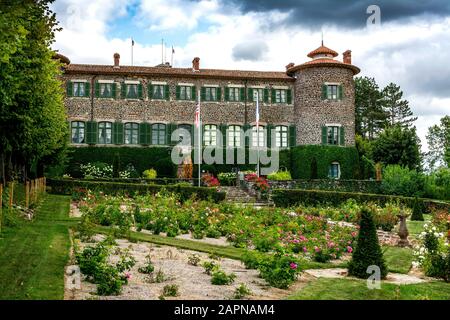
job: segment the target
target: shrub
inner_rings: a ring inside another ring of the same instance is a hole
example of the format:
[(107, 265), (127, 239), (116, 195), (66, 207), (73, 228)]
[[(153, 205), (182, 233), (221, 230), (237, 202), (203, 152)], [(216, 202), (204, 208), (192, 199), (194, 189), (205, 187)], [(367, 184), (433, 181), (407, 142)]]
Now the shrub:
[(235, 290), (233, 296), (234, 299), (242, 299), (246, 297), (247, 296), (252, 294), (251, 290), (243, 283), (241, 283)]
[(199, 265), (198, 264), (201, 260), (199, 255), (197, 254), (193, 254), (188, 257), (188, 264), (195, 266)]
[(204, 262), (202, 266), (204, 267), (205, 271), (206, 274), (210, 275), (218, 270), (219, 270), (219, 266), (214, 262), (212, 261), (210, 262)]
[(179, 292), (178, 294), (179, 289), (178, 285), (174, 284), (170, 285), (168, 285), (164, 286), (162, 295), (164, 296), (168, 296), (173, 297), (178, 296)]
[(153, 273), (155, 268), (151, 260), (150, 254), (146, 256), (146, 261), (145, 265), (139, 268), (138, 267), (138, 272), (145, 274), (149, 274)]
[(223, 172), (218, 174), (218, 179), (220, 183), (220, 185), (227, 186), (234, 186), (236, 183), (236, 173), (228, 172)]
[(247, 251), (242, 255), (242, 260), (244, 264), (247, 269), (258, 269), (258, 268), (265, 256), (262, 254), (256, 251)]
[(157, 178), (157, 174), (156, 170), (152, 168), (153, 169), (148, 169), (143, 172), (143, 177), (146, 179), (155, 179)]
[(292, 177), (290, 172), (286, 170), (287, 171), (281, 171), (275, 172), (267, 176), (267, 179), (270, 180), (281, 181), (292, 180)]
[(396, 195), (413, 197), (417, 196), (419, 197), (423, 195), (424, 181), (423, 175), (415, 170), (411, 170), (406, 167), (404, 167), (397, 165), (388, 165), (384, 170), (383, 174), (383, 178), (381, 186), (381, 189), (384, 194)]
[(424, 209), (423, 202), (420, 202), (417, 197), (415, 197), (412, 210), (411, 220), (414, 221), (424, 221), (424, 219), (423, 215)]
[(424, 191), (426, 197), (435, 199), (448, 200), (450, 196), (450, 168), (440, 168), (429, 175), (425, 177), (425, 182)]
[(228, 274), (221, 270), (218, 270), (212, 273), (211, 284), (216, 285), (228, 285), (233, 283), (236, 277), (236, 275), (232, 273), (230, 274)]
[(378, 266), (380, 269), (380, 273), (381, 279), (385, 279), (387, 275), (387, 269), (378, 239), (375, 225), (372, 213), (367, 208), (363, 208), (361, 212), (360, 225), (356, 248), (352, 255), (352, 259), (349, 263), (348, 270), (349, 275), (364, 279), (368, 279), (368, 275), (367, 271), (369, 266)]
[(96, 274), (97, 292), (98, 295), (116, 295), (120, 294), (122, 290), (122, 286), (124, 283), (124, 278), (120, 277), (117, 269), (112, 266), (108, 265), (101, 265), (98, 269)]
[(293, 256), (287, 255), (281, 252), (277, 252), (277, 253), (273, 255), (267, 256), (260, 261), (258, 268), (261, 277), (267, 281), (271, 286), (282, 289), (286, 289), (295, 281), (300, 270), (298, 263)]
[(208, 187), (216, 187), (220, 186), (219, 180), (212, 175), (210, 174), (204, 174), (201, 179), (203, 184)]

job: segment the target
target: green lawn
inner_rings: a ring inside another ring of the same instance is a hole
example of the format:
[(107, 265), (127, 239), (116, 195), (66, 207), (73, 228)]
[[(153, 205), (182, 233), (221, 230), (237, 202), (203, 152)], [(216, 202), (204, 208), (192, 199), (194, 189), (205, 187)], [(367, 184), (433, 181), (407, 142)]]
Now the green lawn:
[(436, 281), (428, 283), (409, 285), (398, 285), (383, 283), (380, 289), (368, 290), (366, 281), (362, 280), (338, 279), (332, 279), (320, 278), (312, 281), (308, 285), (289, 297), (290, 300), (450, 300), (450, 284)]
[(420, 234), (423, 230), (423, 228), (424, 224), (429, 223), (431, 219), (431, 214), (424, 214), (423, 216), (425, 221), (415, 221), (407, 220), (407, 227), (410, 234), (411, 235), (416, 235)]
[(411, 267), (413, 259), (413, 250), (409, 248), (391, 247), (383, 247), (384, 256), (386, 261), (386, 263), (390, 272), (399, 273), (405, 274), (408, 273)]
[(0, 299), (62, 299), (64, 292), (64, 268), (68, 261), (69, 256), (70, 242), (68, 228), (72, 223), (69, 218), (69, 197), (62, 196), (48, 195), (37, 210), (35, 219), (31, 222), (20, 220), (16, 226), (5, 228), (0, 236)]

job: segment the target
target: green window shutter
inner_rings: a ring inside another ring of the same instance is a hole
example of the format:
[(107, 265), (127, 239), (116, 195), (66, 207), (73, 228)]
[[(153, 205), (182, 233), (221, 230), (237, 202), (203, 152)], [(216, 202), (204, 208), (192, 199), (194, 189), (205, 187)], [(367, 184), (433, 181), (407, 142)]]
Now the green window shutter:
[(138, 98), (141, 99), (143, 98), (143, 87), (141, 83), (139, 83), (137, 88), (138, 90)]
[(97, 142), (98, 137), (97, 136), (98, 132), (97, 128), (97, 124), (96, 122), (88, 121), (86, 124), (86, 142), (89, 144), (96, 144)]
[(240, 88), (240, 101), (242, 102), (246, 101), (245, 96), (245, 88)]
[(192, 86), (191, 88), (192, 92), (192, 96), (191, 94), (192, 100), (194, 100), (194, 102), (197, 98), (197, 90), (195, 86)]
[(225, 101), (229, 101), (229, 93), (230, 89), (229, 87), (225, 87), (224, 96)]
[(149, 136), (150, 134), (150, 128), (149, 130), (150, 124), (148, 123), (140, 123), (139, 126), (139, 144), (143, 145), (147, 145), (150, 144), (151, 141)]
[(170, 90), (169, 85), (165, 85), (164, 88), (165, 99), (168, 101), (170, 100)]
[(95, 83), (95, 97), (98, 98), (100, 97), (100, 84), (97, 80)]
[(343, 87), (342, 85), (339, 85), (338, 90), (338, 99), (341, 100), (342, 100), (344, 96)]
[(276, 103), (276, 93), (275, 89), (272, 89), (271, 92), (271, 103), (274, 104)]
[(344, 146), (345, 144), (345, 130), (344, 126), (341, 126), (340, 129), (340, 141), (339, 141), (341, 146)]
[[(264, 103), (269, 103), (269, 89), (264, 89)], [(252, 94), (252, 98), (251, 102), (253, 100), (253, 96)]]
[(253, 90), (252, 88), (248, 88), (247, 99), (247, 101), (252, 102), (253, 102)]
[(217, 89), (217, 101), (221, 101), (221, 89), (219, 86)]
[(328, 96), (328, 86), (325, 84), (323, 84), (322, 87), (322, 100), (326, 100)]
[(176, 88), (176, 100), (180, 100), (180, 86), (177, 85)]
[(153, 88), (152, 84), (148, 84), (148, 96), (149, 100), (153, 99)]
[(112, 89), (112, 98), (115, 99), (116, 99), (116, 88), (117, 90), (116, 85), (116, 83), (113, 83), (111, 87)]
[(89, 82), (85, 82), (85, 97), (89, 97), (90, 95), (90, 84)]
[(322, 145), (326, 145), (327, 143), (327, 128), (326, 126), (322, 126), (321, 130), (322, 144)]
[(172, 131), (173, 131), (175, 127), (176, 130), (176, 125), (170, 123), (166, 125), (166, 144), (168, 145), (172, 145), (173, 142), (171, 140)]
[(287, 103), (288, 104), (292, 104), (292, 90), (290, 89), (288, 89), (286, 93)]
[(122, 99), (126, 99), (126, 85), (123, 81), (121, 84), (121, 97)]
[(68, 97), (72, 97), (73, 95), (73, 83), (71, 81), (67, 81), (66, 84), (66, 94)]
[(201, 90), (201, 101), (205, 101), (206, 92), (206, 88), (204, 87), (202, 87)]
[(293, 147), (296, 146), (296, 127), (295, 125), (291, 125), (289, 128), (289, 147)]
[(113, 123), (113, 143), (119, 145), (124, 143), (124, 139), (123, 124), (124, 123), (117, 122)]

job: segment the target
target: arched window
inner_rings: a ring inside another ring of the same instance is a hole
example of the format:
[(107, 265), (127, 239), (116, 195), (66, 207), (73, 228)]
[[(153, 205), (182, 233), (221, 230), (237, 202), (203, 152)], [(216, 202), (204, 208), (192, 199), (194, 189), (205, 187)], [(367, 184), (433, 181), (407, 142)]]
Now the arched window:
[(259, 126), (259, 133), (256, 126), (255, 125), (252, 129), (252, 147), (264, 147), (265, 145), (265, 127), (261, 126)]
[(125, 144), (138, 144), (139, 130), (139, 124), (137, 123), (125, 123), (125, 127), (124, 125), (125, 131)]
[(85, 123), (80, 121), (74, 121), (72, 122), (71, 123), (71, 139), (72, 143), (85, 143)]
[(98, 125), (98, 143), (101, 144), (111, 144), (112, 142), (112, 123), (110, 122), (99, 122)]
[(288, 127), (286, 126), (276, 126), (275, 129), (275, 143), (276, 147), (281, 148), (289, 147), (288, 146)]
[(237, 125), (232, 125), (228, 127), (228, 146), (231, 147), (241, 147), (241, 127)]
[(152, 124), (152, 144), (155, 145), (162, 145), (166, 144), (166, 125), (164, 124)]
[(329, 167), (329, 175), (328, 173), (329, 178), (335, 179), (339, 179), (340, 177), (341, 172), (340, 171), (340, 164), (337, 162), (332, 162)]
[(217, 144), (217, 126), (215, 125), (205, 125), (204, 128), (204, 136), (203, 134), (204, 140), (204, 145), (207, 146), (216, 146)]

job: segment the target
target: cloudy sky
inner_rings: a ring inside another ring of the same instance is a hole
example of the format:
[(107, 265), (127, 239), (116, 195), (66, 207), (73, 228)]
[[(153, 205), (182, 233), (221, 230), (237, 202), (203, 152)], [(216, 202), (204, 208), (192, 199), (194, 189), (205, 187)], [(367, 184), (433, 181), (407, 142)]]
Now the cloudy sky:
[[(200, 56), (201, 68), (211, 68), (283, 71), (289, 62), (302, 63), (308, 60), (306, 54), (319, 46), (323, 31), (325, 45), (341, 53), (348, 49), (353, 50), (353, 63), (362, 69), (361, 75), (374, 77), (382, 88), (391, 81), (401, 86), (414, 112), (419, 118), (416, 124), (423, 146), (426, 151), (425, 135), (428, 127), (439, 122), (440, 117), (450, 114), (450, 0), (383, 0), (379, 1), (315, 0), (270, 0), (264, 1), (236, 0), (57, 0), (52, 6), (63, 29), (57, 36), (53, 47), (69, 57), (73, 63), (112, 64), (114, 51), (121, 53), (121, 64), (131, 64), (131, 38), (135, 39), (134, 54), (134, 65), (153, 66), (161, 62), (161, 38), (166, 42), (166, 61), (171, 61), (171, 46), (175, 48), (174, 67), (189, 67), (194, 56)], [(379, 5), (381, 21), (377, 26), (367, 26), (367, 20), (374, 13), (366, 11), (371, 4)]]

